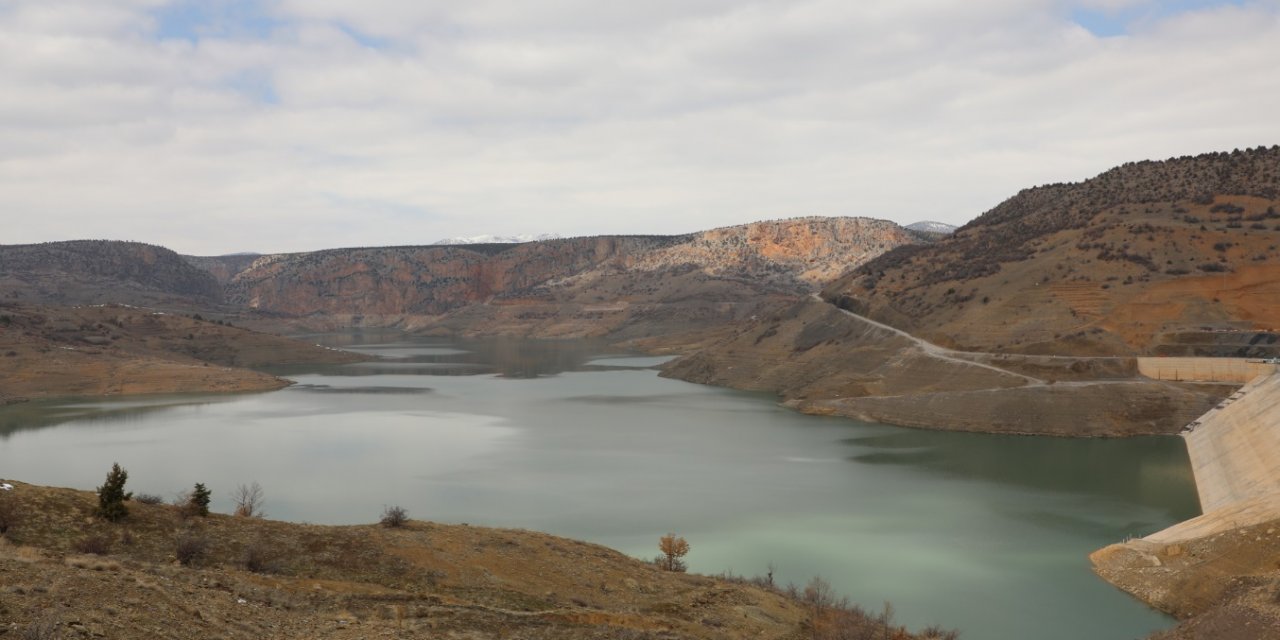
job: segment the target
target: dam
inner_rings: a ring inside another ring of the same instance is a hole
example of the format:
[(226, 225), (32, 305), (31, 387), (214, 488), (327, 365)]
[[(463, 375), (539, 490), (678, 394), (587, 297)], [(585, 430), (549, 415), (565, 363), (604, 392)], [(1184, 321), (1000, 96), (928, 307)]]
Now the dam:
[(1280, 518), (1280, 375), (1275, 364), (1231, 358), (1140, 358), (1138, 368), (1150, 377), (1178, 375), (1181, 380), (1205, 382), (1235, 382), (1252, 375), (1248, 382), (1198, 419), (1187, 425), (1182, 434), (1185, 439), (1203, 515), (1142, 538), (1147, 542), (1165, 544), (1197, 538)]
[(1253, 361), (1188, 363), (1161, 358), (1146, 371), (1180, 376), (1210, 377), (1202, 382), (1231, 382), (1248, 373), (1258, 374), (1195, 421), (1190, 422), (1182, 432), (1193, 474), (1202, 514), (1146, 536), (1113, 544), (1090, 554), (1095, 572), (1107, 581), (1155, 607), (1179, 617), (1199, 613), (1231, 596), (1242, 583), (1237, 578), (1264, 572), (1280, 558), (1280, 538), (1271, 524), (1280, 519), (1280, 373), (1274, 363)]

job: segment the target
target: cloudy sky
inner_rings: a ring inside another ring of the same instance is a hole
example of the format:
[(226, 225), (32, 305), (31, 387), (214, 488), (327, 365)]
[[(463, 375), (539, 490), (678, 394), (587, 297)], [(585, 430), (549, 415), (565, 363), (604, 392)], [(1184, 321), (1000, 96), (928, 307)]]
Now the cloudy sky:
[(926, 219), (963, 223), (1028, 185), (1084, 179), (1125, 161), (1280, 143), (1280, 0), (644, 0), (0, 0), (0, 244), (80, 238), (138, 239), (197, 254), (422, 243), (456, 235), (536, 233), (674, 233), (771, 218), (811, 215), (860, 215), (909, 222)]

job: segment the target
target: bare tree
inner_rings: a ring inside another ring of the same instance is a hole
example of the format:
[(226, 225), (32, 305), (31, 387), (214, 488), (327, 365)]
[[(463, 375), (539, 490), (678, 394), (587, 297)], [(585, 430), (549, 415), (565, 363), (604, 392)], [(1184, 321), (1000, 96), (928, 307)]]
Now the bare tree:
[(685, 539), (672, 533), (661, 536), (659, 548), (663, 555), (658, 558), (659, 567), (668, 571), (683, 572), (688, 568), (681, 558), (688, 553), (690, 546)]
[(256, 481), (249, 485), (239, 485), (233, 493), (231, 498), (235, 504), (234, 515), (242, 517), (265, 517), (264, 506), (264, 491)]

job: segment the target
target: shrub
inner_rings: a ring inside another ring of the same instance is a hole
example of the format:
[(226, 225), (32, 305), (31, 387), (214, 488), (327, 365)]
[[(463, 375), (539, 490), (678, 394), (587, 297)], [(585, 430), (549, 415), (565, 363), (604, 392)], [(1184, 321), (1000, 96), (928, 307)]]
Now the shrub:
[(175, 556), (180, 563), (185, 566), (190, 566), (200, 560), (205, 554), (209, 544), (207, 538), (195, 533), (187, 532), (180, 535), (177, 540), (175, 546)]
[(687, 570), (687, 566), (682, 559), (689, 551), (690, 546), (684, 538), (669, 533), (660, 538), (659, 548), (663, 555), (657, 558), (657, 562), (660, 568), (668, 571), (683, 572)]
[(106, 555), (110, 552), (112, 541), (111, 537), (104, 533), (100, 532), (95, 532), (87, 535), (76, 542), (73, 546), (74, 550), (81, 554)]
[(19, 524), (21, 520), (21, 512), (18, 506), (17, 501), (9, 492), (0, 492), (0, 535), (2, 535)]
[(55, 640), (61, 637), (61, 633), (59, 629), (60, 622), (57, 616), (52, 613), (48, 613), (43, 617), (30, 623), (23, 631), (19, 638), (22, 640)]
[(384, 508), (380, 522), (383, 526), (395, 528), (404, 526), (408, 521), (408, 517), (407, 512), (404, 508), (397, 505)]
[(163, 504), (164, 498), (156, 494), (142, 493), (133, 497), (133, 500), (141, 504), (154, 505)]
[(98, 516), (111, 522), (117, 522), (128, 515), (128, 510), (124, 502), (132, 497), (132, 493), (126, 493), (124, 489), (128, 475), (126, 471), (120, 467), (118, 463), (113, 463), (112, 470), (108, 473), (104, 484), (97, 488), (99, 499)]
[(279, 571), (279, 554), (271, 547), (263, 542), (259, 541), (250, 544), (245, 548), (243, 556), (243, 563), (246, 569), (255, 573), (274, 573)]
[(239, 485), (233, 494), (232, 498), (235, 505), (234, 515), (241, 517), (266, 517), (263, 510), (264, 498), (264, 492), (262, 488), (256, 481), (249, 485)]

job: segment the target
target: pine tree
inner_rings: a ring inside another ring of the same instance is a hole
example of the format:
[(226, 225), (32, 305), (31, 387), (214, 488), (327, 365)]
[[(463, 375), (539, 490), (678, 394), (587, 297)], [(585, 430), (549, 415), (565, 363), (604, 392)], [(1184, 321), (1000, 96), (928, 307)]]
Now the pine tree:
[(124, 488), (128, 476), (127, 472), (120, 467), (118, 463), (113, 463), (112, 469), (107, 475), (106, 480), (103, 485), (97, 488), (99, 499), (99, 506), (97, 514), (104, 519), (113, 522), (117, 522), (128, 515), (128, 510), (124, 502), (132, 498), (132, 493), (125, 493)]
[(196, 483), (190, 497), (190, 502), (197, 514), (201, 516), (209, 516), (209, 506), (211, 499), (211, 492), (201, 483)]

